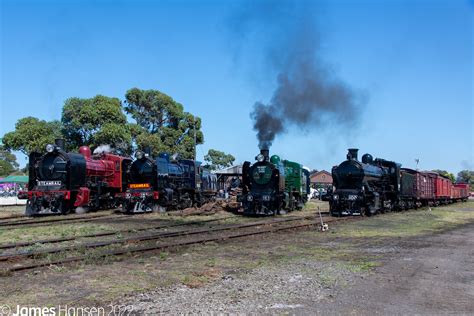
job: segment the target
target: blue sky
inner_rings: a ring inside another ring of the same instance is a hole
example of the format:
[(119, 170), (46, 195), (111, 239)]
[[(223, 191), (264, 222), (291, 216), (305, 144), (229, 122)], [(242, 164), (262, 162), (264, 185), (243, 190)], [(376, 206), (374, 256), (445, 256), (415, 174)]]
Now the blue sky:
[[(258, 147), (249, 114), (255, 101), (269, 101), (275, 87), (275, 74), (262, 67), (259, 43), (247, 43), (245, 52), (239, 55), (235, 50), (235, 39), (228, 31), (228, 19), (242, 5), (237, 1), (1, 1), (1, 48), (0, 135), (12, 130), (16, 121), (24, 116), (35, 116), (46, 120), (59, 119), (64, 100), (69, 97), (91, 97), (98, 94), (122, 98), (128, 88), (157, 89), (168, 94), (185, 106), (185, 110), (202, 117), (206, 144), (197, 147), (200, 158), (210, 147), (234, 154), (238, 162), (255, 157)], [(473, 168), (473, 119), (473, 4), (466, 1), (447, 0), (417, 1), (348, 1), (317, 1), (313, 6), (321, 39), (320, 54), (341, 79), (353, 88), (365, 92), (369, 97), (356, 130), (344, 133), (337, 128), (301, 130), (291, 127), (285, 135), (278, 136), (271, 150), (285, 158), (298, 161), (312, 168), (327, 170), (344, 159), (347, 147), (356, 147), (377, 157), (398, 161), (407, 167), (415, 167), (414, 159), (419, 158), (422, 169), (445, 169), (455, 173), (462, 169)]]

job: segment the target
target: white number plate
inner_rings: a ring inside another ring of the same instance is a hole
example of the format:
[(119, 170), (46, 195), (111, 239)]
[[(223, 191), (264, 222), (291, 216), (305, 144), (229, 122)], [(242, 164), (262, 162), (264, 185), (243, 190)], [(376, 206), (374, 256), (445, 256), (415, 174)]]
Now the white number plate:
[(41, 186), (61, 186), (61, 181), (38, 181), (38, 185)]
[(348, 200), (354, 201), (357, 200), (357, 195), (348, 195)]

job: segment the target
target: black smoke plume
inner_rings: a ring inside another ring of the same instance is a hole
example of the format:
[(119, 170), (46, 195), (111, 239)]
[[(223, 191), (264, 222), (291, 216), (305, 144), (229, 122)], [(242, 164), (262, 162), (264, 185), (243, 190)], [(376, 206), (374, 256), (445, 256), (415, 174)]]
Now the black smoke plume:
[(300, 1), (295, 2), (271, 0), (248, 4), (233, 20), (234, 29), (237, 33), (236, 39), (243, 42), (254, 40), (262, 51), (268, 70), (276, 74), (277, 86), (269, 103), (256, 102), (251, 117), (254, 121), (254, 128), (257, 132), (260, 148), (269, 148), (277, 135), (285, 132), (289, 126), (293, 125), (304, 130), (321, 130), (333, 126), (336, 133), (355, 127), (364, 102), (365, 97), (355, 92), (336, 76), (331, 67), (324, 63), (321, 57), (319, 34), (317, 30), (315, 14), (317, 8), (312, 3)]

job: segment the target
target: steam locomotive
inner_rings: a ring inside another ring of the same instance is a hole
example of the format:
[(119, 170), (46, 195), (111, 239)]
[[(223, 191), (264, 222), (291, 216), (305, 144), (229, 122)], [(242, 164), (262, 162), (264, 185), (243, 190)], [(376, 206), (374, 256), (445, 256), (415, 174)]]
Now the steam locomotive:
[(79, 153), (65, 152), (63, 139), (57, 139), (54, 144), (47, 144), (45, 154), (34, 152), (29, 155), (29, 175), (28, 192), (23, 194), (23, 198), (28, 198), (25, 214), (31, 216), (47, 213), (66, 214), (78, 208), (95, 210), (95, 209), (116, 207), (117, 197), (124, 189), (126, 180), (125, 173), (131, 163), (131, 159), (107, 153), (92, 155), (89, 147), (85, 146), (80, 147)]
[(298, 209), (302, 209), (307, 200), (307, 196), (310, 189), (309, 171), (303, 168), (300, 164), (286, 160), (282, 161), (279, 156), (274, 155), (270, 158), (268, 149), (262, 149), (259, 155), (254, 158), (258, 161), (252, 165), (248, 160), (243, 164), (242, 175), (242, 195), (238, 198), (242, 203), (243, 209), (243, 213), (249, 215), (274, 215), (281, 214)]
[(469, 192), (467, 184), (454, 184), (448, 179), (434, 172), (419, 171), (406, 168), (401, 168), (401, 164), (383, 159), (375, 159), (369, 154), (363, 154), (361, 163), (358, 159), (358, 149), (348, 149), (347, 160), (332, 169), (333, 182), (334, 188), (326, 197), (330, 205), (330, 212), (332, 216), (353, 215), (372, 215), (389, 211), (410, 209), (428, 205), (433, 206), (467, 200)]
[(395, 162), (389, 161), (382, 159), (375, 159), (369, 154), (364, 154), (362, 158), (362, 162), (358, 161), (358, 149), (348, 149), (347, 160), (332, 169), (333, 180), (335, 189), (330, 199), (330, 210), (331, 214), (336, 216), (345, 215), (373, 215), (380, 211), (392, 210), (397, 203), (398, 193), (400, 186), (400, 180), (399, 175), (401, 165)]
[(217, 176), (202, 168), (201, 162), (185, 159), (175, 160), (170, 158), (168, 154), (164, 153), (159, 154), (156, 159), (151, 158), (150, 154), (142, 151), (137, 151), (135, 155), (136, 159), (130, 166), (127, 172), (127, 189), (122, 195), (122, 208), (124, 213), (139, 213), (170, 209), (183, 209), (195, 205), (199, 206), (211, 200), (217, 194)]

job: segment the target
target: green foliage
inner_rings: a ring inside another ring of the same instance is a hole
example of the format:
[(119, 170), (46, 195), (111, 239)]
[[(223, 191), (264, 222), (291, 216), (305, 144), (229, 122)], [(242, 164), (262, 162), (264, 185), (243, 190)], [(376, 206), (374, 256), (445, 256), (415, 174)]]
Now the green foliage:
[(17, 159), (15, 155), (10, 152), (10, 151), (5, 149), (3, 145), (0, 145), (0, 177), (5, 177), (3, 176), (22, 174), (22, 173), (19, 169), (18, 171), (19, 164), (17, 163)]
[(474, 171), (470, 170), (461, 170), (457, 175), (457, 181), (463, 183), (469, 183), (470, 185), (470, 190), (473, 191), (474, 191)]
[(201, 119), (187, 112), (184, 112), (183, 106), (167, 95), (157, 90), (143, 90), (134, 88), (127, 91), (126, 95), (125, 110), (137, 122), (137, 126), (131, 128), (131, 133), (138, 148), (143, 149), (148, 146), (151, 148), (153, 155), (163, 152), (168, 152), (172, 154), (179, 153), (182, 158), (193, 158), (194, 154), (194, 137), (196, 133), (196, 144), (203, 144), (204, 138), (201, 130)]
[(124, 152), (129, 152), (131, 145), (131, 133), (128, 127), (126, 117), (122, 111), (121, 103), (118, 98), (114, 98), (98, 95), (90, 99), (70, 98), (65, 101), (62, 113), (63, 132), (69, 150), (73, 150), (83, 145), (87, 145), (93, 147), (103, 144), (108, 144)]
[(74, 97), (66, 100), (63, 107), (61, 121), (48, 122), (32, 117), (27, 117), (19, 120), (16, 125), (15, 131), (5, 134), (3, 141), (6, 150), (18, 150), (27, 155), (33, 151), (43, 152), (46, 145), (54, 142), (55, 138), (64, 138), (67, 151), (76, 151), (80, 146), (87, 145), (93, 148), (103, 144), (111, 145), (119, 154), (131, 154), (132, 144), (142, 149), (150, 146), (154, 155), (162, 152), (179, 153), (182, 158), (194, 158), (194, 140), (196, 136), (196, 144), (202, 144), (204, 139), (201, 129), (201, 119), (183, 110), (183, 106), (175, 101), (170, 97), (156, 90), (142, 90), (135, 88), (126, 92), (125, 111), (130, 114), (137, 123), (128, 123), (119, 99), (100, 95), (86, 99)]
[(19, 167), (19, 163), (18, 165), (16, 156), (9, 151), (5, 149), (3, 145), (0, 145), (0, 160), (5, 161), (12, 165), (13, 168), (16, 169)]
[(0, 177), (4, 177), (9, 175), (15, 171), (15, 170), (12, 165), (8, 162), (4, 160), (0, 160)]
[(235, 157), (233, 155), (224, 153), (224, 152), (212, 149), (211, 148), (206, 156), (205, 154), (204, 160), (209, 163), (203, 167), (205, 167), (211, 170), (217, 170), (232, 166), (234, 161), (235, 161)]
[(45, 146), (48, 144), (54, 143), (55, 138), (61, 138), (61, 123), (58, 121), (49, 122), (32, 117), (26, 117), (19, 120), (18, 121), (15, 126), (15, 131), (11, 132), (5, 134), (2, 140), (5, 149), (10, 150), (15, 150), (20, 151), (26, 155), (33, 151), (44, 151)]
[(434, 170), (432, 170), (432, 171), (437, 173), (441, 175), (442, 176), (449, 178), (453, 183), (457, 180), (456, 179), (454, 175), (454, 174), (447, 172), (449, 171), (436, 169)]
[(466, 183), (473, 183), (474, 181), (474, 171), (470, 170), (461, 170), (457, 175), (457, 179), (459, 182)]

